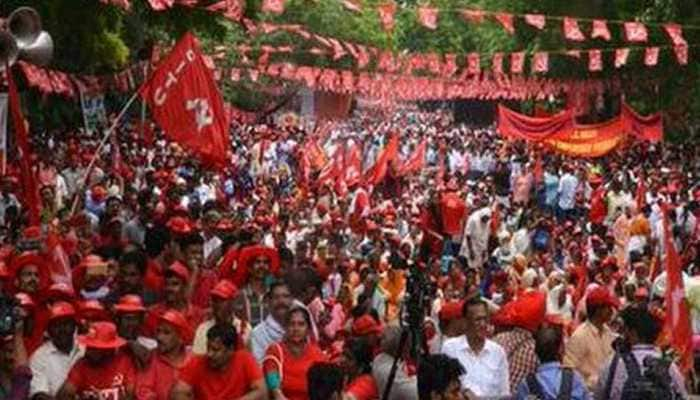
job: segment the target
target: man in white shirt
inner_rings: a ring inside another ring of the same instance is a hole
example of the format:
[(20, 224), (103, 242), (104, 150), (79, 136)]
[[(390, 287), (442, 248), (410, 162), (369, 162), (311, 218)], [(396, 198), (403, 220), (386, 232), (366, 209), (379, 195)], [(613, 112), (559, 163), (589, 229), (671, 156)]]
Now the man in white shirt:
[(45, 341), (34, 353), (30, 360), (30, 367), (32, 371), (32, 378), (30, 386), (30, 399), (53, 399), (67, 378), (68, 373), (76, 362), (84, 356), (84, 348), (80, 347), (75, 340), (76, 330), (76, 313), (74, 307), (68, 302), (56, 302), (51, 306), (48, 329), (49, 340)]
[(572, 218), (571, 217), (576, 204), (576, 192), (578, 188), (579, 182), (575, 175), (573, 174), (570, 166), (565, 166), (565, 173), (561, 178), (559, 182), (558, 192), (559, 198), (558, 206), (559, 216), (558, 214), (559, 220)]
[(273, 343), (280, 341), (283, 338), (285, 331), (283, 326), (286, 315), (291, 306), (293, 301), (290, 289), (288, 285), (284, 283), (278, 283), (271, 286), (268, 297), (270, 314), (252, 330), (250, 341), (250, 348), (257, 361), (261, 363), (269, 346)]
[(465, 335), (445, 340), (442, 347), (442, 353), (459, 361), (467, 372), (460, 378), (462, 389), (470, 391), (479, 398), (506, 397), (510, 395), (509, 378), (509, 371), (506, 353), (502, 347), (487, 338), (489, 317), (487, 303), (477, 297), (465, 303), (462, 310), (467, 324), (467, 329)]

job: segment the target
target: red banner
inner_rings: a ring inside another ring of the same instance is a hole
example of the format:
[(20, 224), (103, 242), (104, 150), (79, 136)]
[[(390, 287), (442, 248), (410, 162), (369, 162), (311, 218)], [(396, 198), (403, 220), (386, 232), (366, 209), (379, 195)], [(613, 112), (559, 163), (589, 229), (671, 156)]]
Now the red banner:
[(600, 157), (605, 155), (619, 146), (623, 143), (626, 137), (624, 126), (620, 117), (617, 117), (610, 121), (598, 124), (580, 125), (575, 125), (575, 129), (569, 136), (545, 141), (545, 144), (554, 150), (573, 157)]
[(641, 116), (633, 110), (625, 103), (623, 103), (621, 109), (621, 116), (627, 132), (641, 140), (644, 140), (652, 142), (657, 142), (663, 140), (663, 119), (661, 113), (657, 113), (646, 117)]
[(540, 141), (562, 137), (567, 137), (571, 135), (574, 129), (574, 120), (572, 110), (569, 109), (549, 118), (535, 118), (517, 113), (499, 104), (498, 109), (498, 116), (497, 129), (500, 134), (511, 138), (532, 141)]

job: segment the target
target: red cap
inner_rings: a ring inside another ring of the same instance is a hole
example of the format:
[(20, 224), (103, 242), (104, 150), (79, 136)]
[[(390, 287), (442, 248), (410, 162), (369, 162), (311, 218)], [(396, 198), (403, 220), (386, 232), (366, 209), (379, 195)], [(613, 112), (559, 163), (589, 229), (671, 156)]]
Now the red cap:
[(620, 305), (619, 299), (614, 295), (606, 288), (601, 286), (602, 287), (597, 287), (589, 292), (587, 296), (586, 303), (586, 307), (597, 306), (609, 306), (617, 309)]
[(47, 292), (46, 297), (49, 299), (62, 299), (60, 298), (71, 300), (75, 298), (75, 292), (71, 286), (65, 283), (59, 282), (61, 283), (55, 283), (50, 286)]
[(94, 201), (98, 202), (102, 202), (106, 198), (107, 192), (105, 188), (101, 186), (97, 186), (93, 187), (91, 191), (91, 195)]
[(176, 261), (167, 268), (166, 272), (171, 272), (184, 281), (189, 281), (190, 277), (190, 273), (188, 268), (185, 265), (178, 261)]
[(79, 337), (79, 343), (80, 343), (89, 348), (102, 349), (116, 349), (121, 347), (126, 344), (126, 341), (122, 338), (118, 336), (117, 329), (114, 323), (100, 321), (92, 324), (88, 333)]
[(51, 306), (49, 320), (52, 320), (64, 318), (73, 318), (77, 315), (75, 309), (72, 304), (62, 301), (58, 301), (60, 302), (56, 302)]
[(138, 313), (145, 312), (145, 308), (143, 304), (142, 300), (140, 296), (131, 294), (132, 295), (126, 295), (121, 297), (119, 301), (114, 307), (115, 311), (119, 314), (132, 313)]
[(26, 293), (21, 292), (15, 294), (15, 299), (19, 302), (20, 306), (28, 310), (32, 310), (34, 309), (36, 305), (31, 296)]
[(25, 240), (37, 240), (41, 239), (42, 234), (41, 227), (37, 226), (32, 226), (25, 228), (22, 234), (22, 239)]
[(462, 313), (463, 303), (462, 301), (451, 301), (443, 304), (438, 314), (440, 321), (445, 321), (445, 322), (458, 319), (462, 317)]
[(363, 315), (355, 320), (352, 325), (351, 329), (352, 335), (357, 336), (378, 335), (382, 333), (383, 329), (381, 325), (370, 315)]
[(178, 332), (182, 340), (187, 343), (191, 342), (192, 338), (192, 331), (190, 325), (187, 320), (185, 316), (180, 312), (173, 309), (169, 309), (159, 316), (159, 319), (164, 322), (168, 323), (174, 326)]
[(544, 320), (546, 311), (546, 297), (544, 293), (540, 292), (527, 292), (522, 294), (514, 300), (504, 305), (494, 316), (494, 323), (506, 326), (514, 326), (526, 329), (532, 332), (536, 331)]
[(235, 298), (238, 293), (238, 289), (233, 283), (228, 280), (221, 280), (213, 288), (210, 293), (211, 295), (225, 300), (229, 300)]
[(106, 310), (101, 303), (97, 300), (87, 300), (80, 303), (79, 306), (79, 314), (81, 319), (92, 321), (105, 321), (110, 319), (109, 315)]
[(174, 217), (169, 219), (166, 225), (174, 234), (181, 235), (186, 235), (192, 233), (194, 230), (194, 225), (188, 218), (180, 217)]

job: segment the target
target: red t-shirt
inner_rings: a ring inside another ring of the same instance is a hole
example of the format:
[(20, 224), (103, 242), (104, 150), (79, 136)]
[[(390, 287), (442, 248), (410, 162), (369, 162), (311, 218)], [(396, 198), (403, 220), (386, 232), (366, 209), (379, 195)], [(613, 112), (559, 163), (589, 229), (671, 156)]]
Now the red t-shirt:
[[(267, 349), (266, 356), (272, 357), (281, 361), (283, 366), (281, 389), (285, 397), (289, 400), (308, 400), (307, 376), (307, 372), (314, 363), (328, 361), (325, 355), (315, 343), (310, 343), (304, 351), (301, 357), (297, 358), (290, 353), (284, 344), (273, 344)], [(273, 361), (266, 361), (263, 366), (266, 371), (279, 368)], [(280, 356), (280, 349), (282, 349), (282, 355)]]
[(179, 379), (193, 387), (194, 399), (203, 400), (225, 400), (236, 399), (245, 395), (250, 391), (253, 383), (263, 378), (262, 372), (256, 361), (250, 352), (246, 350), (239, 350), (234, 352), (228, 366), (219, 371), (211, 369), (208, 364), (206, 356), (193, 356), (181, 370)]
[(137, 400), (168, 400), (171, 389), (176, 382), (183, 366), (187, 363), (187, 359), (180, 365), (175, 365), (159, 354), (154, 354), (145, 370), (137, 371), (135, 396)]
[(89, 365), (86, 359), (81, 359), (74, 365), (69, 373), (67, 380), (76, 388), (77, 398), (83, 399), (118, 400), (125, 399), (127, 393), (133, 393), (135, 382), (135, 370), (131, 360), (124, 353), (118, 352), (112, 360), (104, 365), (96, 366)]
[(379, 398), (378, 388), (374, 379), (371, 374), (365, 374), (358, 377), (348, 384), (346, 391), (347, 394), (353, 395), (356, 400), (374, 400)]
[(163, 267), (154, 259), (148, 259), (145, 277), (144, 278), (144, 286), (154, 292), (159, 294), (163, 292), (162, 291), (164, 286), (164, 280)]

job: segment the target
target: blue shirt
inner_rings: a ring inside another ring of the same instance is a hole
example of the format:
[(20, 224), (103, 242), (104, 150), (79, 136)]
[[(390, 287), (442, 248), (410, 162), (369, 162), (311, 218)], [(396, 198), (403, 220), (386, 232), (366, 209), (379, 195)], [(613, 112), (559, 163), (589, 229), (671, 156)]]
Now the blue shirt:
[(559, 185), (559, 179), (557, 175), (551, 174), (546, 171), (544, 175), (545, 195), (545, 201), (546, 205), (551, 206), (556, 205), (557, 198)]
[(560, 179), (558, 191), (559, 195), (559, 207), (564, 210), (572, 210), (575, 206), (575, 197), (579, 182), (577, 178), (574, 175), (567, 173)]
[[(540, 385), (541, 389), (547, 400), (555, 400), (561, 387), (562, 367), (559, 362), (549, 362), (539, 366), (536, 373), (536, 379)], [(577, 372), (574, 372), (573, 378), (571, 400), (589, 400), (591, 397), (587, 390), (582, 378)], [(526, 379), (518, 385), (515, 397), (516, 400), (526, 400), (529, 394), (529, 391)]]

